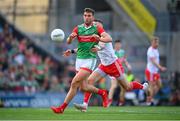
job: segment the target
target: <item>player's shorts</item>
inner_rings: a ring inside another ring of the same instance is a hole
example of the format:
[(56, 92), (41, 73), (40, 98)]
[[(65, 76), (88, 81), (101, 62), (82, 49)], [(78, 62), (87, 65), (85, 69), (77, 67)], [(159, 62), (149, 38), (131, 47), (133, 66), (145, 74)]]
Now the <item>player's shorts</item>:
[(103, 78), (105, 76), (108, 75), (112, 77), (119, 78), (123, 75), (124, 75), (124, 69), (122, 65), (120, 60), (118, 58), (115, 62), (107, 66), (105, 66), (102, 64), (101, 63), (95, 71), (99, 71), (97, 72), (100, 73)]
[(145, 71), (145, 76), (147, 81), (156, 81), (160, 80), (160, 74), (158, 73), (151, 73), (147, 68)]
[(76, 61), (76, 70), (77, 72), (81, 69), (88, 71), (91, 73), (95, 68), (96, 67), (97, 59), (96, 58), (86, 59), (81, 59), (77, 58)]

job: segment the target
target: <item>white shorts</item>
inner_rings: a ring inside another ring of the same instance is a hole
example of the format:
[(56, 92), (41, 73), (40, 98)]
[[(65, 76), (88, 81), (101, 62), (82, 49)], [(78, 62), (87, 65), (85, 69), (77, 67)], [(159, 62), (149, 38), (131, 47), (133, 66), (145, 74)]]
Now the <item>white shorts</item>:
[(95, 69), (97, 61), (97, 59), (96, 58), (86, 59), (78, 59), (77, 57), (76, 62), (76, 71), (79, 71), (79, 69), (83, 69), (87, 71), (91, 72)]

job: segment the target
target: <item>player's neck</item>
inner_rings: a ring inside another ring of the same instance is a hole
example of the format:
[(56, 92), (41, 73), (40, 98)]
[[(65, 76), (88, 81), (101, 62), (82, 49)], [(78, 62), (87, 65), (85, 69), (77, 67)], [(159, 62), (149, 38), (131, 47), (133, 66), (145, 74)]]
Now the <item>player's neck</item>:
[(151, 46), (153, 49), (157, 49), (157, 47)]
[(93, 26), (92, 25), (93, 23), (84, 23), (85, 27)]
[(115, 51), (120, 51), (121, 49), (120, 48), (116, 49), (115, 47)]

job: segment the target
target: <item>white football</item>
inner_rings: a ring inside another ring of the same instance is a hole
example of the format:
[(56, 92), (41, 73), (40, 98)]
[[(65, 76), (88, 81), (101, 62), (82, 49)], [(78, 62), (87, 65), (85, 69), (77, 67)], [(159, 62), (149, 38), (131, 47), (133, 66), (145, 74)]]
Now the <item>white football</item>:
[(64, 31), (60, 29), (54, 29), (51, 33), (51, 40), (53, 41), (62, 42), (64, 40), (65, 36)]

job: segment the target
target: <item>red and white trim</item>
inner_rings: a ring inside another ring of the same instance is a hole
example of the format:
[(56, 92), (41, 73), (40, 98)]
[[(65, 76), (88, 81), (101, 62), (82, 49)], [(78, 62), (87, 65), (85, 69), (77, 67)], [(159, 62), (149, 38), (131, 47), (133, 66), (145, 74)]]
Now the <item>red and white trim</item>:
[(91, 69), (83, 67), (80, 67), (80, 69), (87, 71), (91, 73), (93, 72)]

